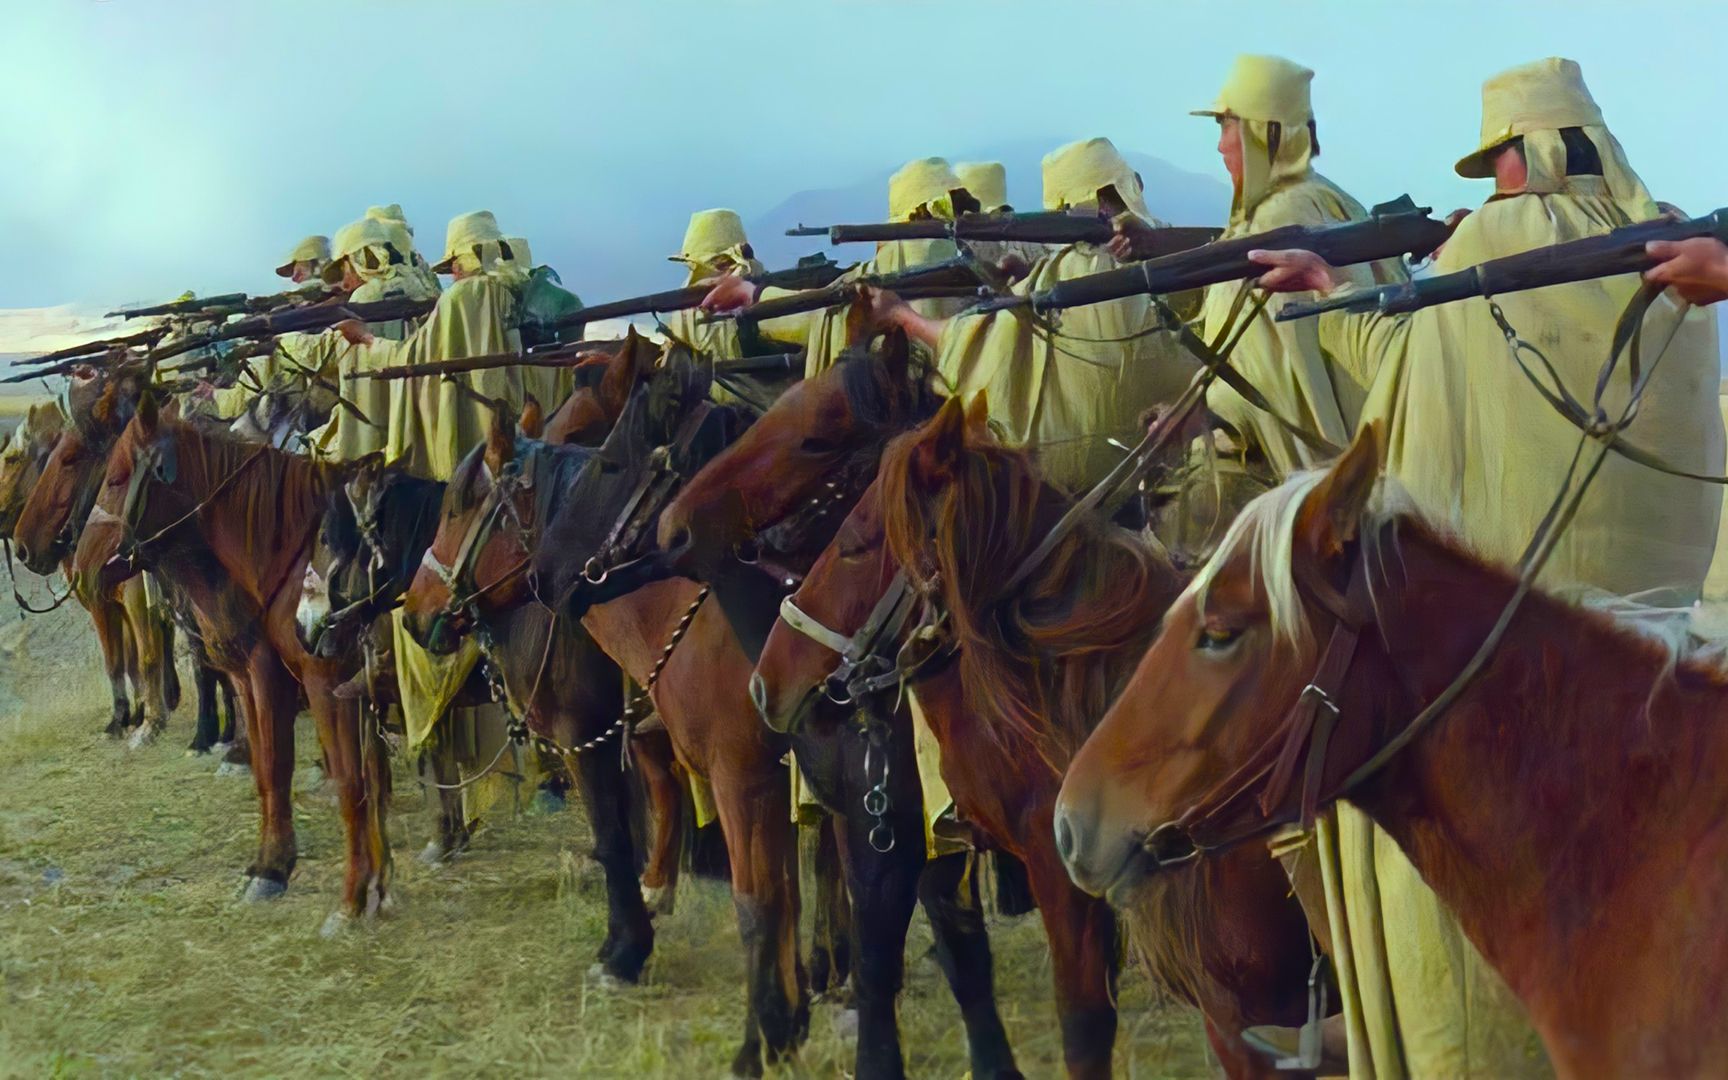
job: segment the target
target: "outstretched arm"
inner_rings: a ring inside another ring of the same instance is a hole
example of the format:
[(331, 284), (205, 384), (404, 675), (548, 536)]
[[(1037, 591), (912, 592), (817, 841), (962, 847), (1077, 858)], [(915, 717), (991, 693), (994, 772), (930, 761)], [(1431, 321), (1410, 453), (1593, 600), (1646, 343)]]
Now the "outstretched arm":
[(1696, 305), (1706, 305), (1728, 299), (1728, 245), (1712, 237), (1703, 237), (1680, 241), (1652, 241), (1646, 248), (1648, 254), (1659, 262), (1644, 273), (1646, 282), (1674, 288), (1686, 301)]

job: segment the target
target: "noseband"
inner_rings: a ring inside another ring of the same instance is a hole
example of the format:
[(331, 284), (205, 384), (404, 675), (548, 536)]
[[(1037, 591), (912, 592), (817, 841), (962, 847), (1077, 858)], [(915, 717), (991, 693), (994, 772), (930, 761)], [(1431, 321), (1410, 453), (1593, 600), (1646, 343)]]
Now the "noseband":
[(527, 461), (511, 461), (496, 478), (482, 456), (477, 465), (491, 483), (482, 505), (465, 532), (451, 564), (447, 566), (439, 560), (430, 545), (423, 554), (421, 564), (443, 582), (450, 596), (435, 618), (437, 622), (472, 613), (476, 602), (493, 589), (523, 572), (531, 563), (532, 555), (521, 560), (508, 571), (487, 585), (479, 586), (473, 580), (477, 558), (492, 534), (506, 517), (514, 527), (525, 550), (533, 550), (531, 528), (523, 522), (515, 504), (517, 492), (536, 490), (534, 475), (541, 459), (539, 445), (529, 449)]

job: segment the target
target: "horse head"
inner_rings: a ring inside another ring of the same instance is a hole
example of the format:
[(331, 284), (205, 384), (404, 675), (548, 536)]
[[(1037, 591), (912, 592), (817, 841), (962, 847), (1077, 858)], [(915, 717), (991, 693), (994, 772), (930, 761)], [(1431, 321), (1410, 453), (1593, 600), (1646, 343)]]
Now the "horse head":
[[(1202, 571), (1168, 610), (1159, 633), (1121, 695), (1069, 765), (1056, 811), (1057, 846), (1076, 885), (1116, 900), (1151, 874), (1302, 820), (1337, 793), (1346, 778), (1374, 752), (1387, 672), (1384, 650), (1361, 617), (1372, 609), (1362, 580), (1370, 529), (1364, 517), (1379, 469), (1377, 434), (1370, 426), (1328, 472), (1297, 477), (1251, 502)], [(1338, 671), (1326, 675), (1337, 641), (1350, 643)], [(1315, 685), (1341, 680), (1354, 663), (1349, 687)], [(1331, 633), (1324, 662), (1316, 642)]]
[(194, 505), (180, 476), (177, 408), (159, 410), (152, 395), (143, 395), (134, 414), (106, 454), (106, 465), (97, 472), (94, 497), (78, 539), (73, 559), (74, 573), (107, 589), (140, 571), (155, 556), (155, 542), (165, 539), (176, 523), (183, 523)]
[[(631, 327), (619, 348), (586, 359), (576, 370), (579, 386), (546, 420), (543, 434), (534, 436), (554, 444), (598, 445), (608, 434), (628, 403), (634, 388), (651, 373), (661, 350), (651, 340), (638, 334)], [(597, 370), (597, 377), (587, 378)]]
[(891, 335), (879, 351), (853, 353), (832, 368), (792, 386), (742, 436), (691, 479), (661, 517), (658, 538), (675, 571), (710, 581), (738, 560), (752, 563), (762, 556), (793, 571), (806, 568), (839, 528), (843, 510), (868, 486), (886, 440), (928, 417), (938, 403), (923, 367), (912, 363), (904, 336)]
[(70, 423), (52, 449), (19, 512), (12, 532), (20, 559), (35, 573), (49, 575), (73, 550), (99, 493), (104, 464), (115, 441), (136, 412), (142, 383), (129, 372), (120, 371), (110, 373), (87, 370), (76, 372), (68, 388)]
[(66, 416), (54, 402), (40, 402), (29, 406), (25, 417), (0, 453), (0, 540), (10, 540), (26, 499), (44, 470), (48, 458), (67, 427)]

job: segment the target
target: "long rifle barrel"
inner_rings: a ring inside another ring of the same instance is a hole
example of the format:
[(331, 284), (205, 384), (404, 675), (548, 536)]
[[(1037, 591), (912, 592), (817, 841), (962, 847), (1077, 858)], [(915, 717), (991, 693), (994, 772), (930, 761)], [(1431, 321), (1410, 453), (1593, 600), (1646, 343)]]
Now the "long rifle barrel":
[(1026, 307), (1042, 312), (1101, 303), (1137, 295), (1166, 295), (1259, 276), (1266, 268), (1249, 259), (1249, 252), (1262, 249), (1301, 248), (1313, 251), (1334, 265), (1350, 265), (1407, 255), (1425, 255), (1439, 246), (1450, 233), (1446, 225), (1405, 197), (1377, 206), (1365, 220), (1318, 226), (1293, 225), (1224, 241), (1099, 273), (1070, 279), (1031, 296), (991, 298), (972, 309), (975, 313)]
[(1338, 310), (1398, 315), (1475, 296), (1495, 296), (1542, 287), (1640, 272), (1653, 264), (1645, 248), (1651, 241), (1713, 237), (1728, 243), (1728, 207), (1700, 217), (1681, 221), (1662, 218), (1623, 227), (1605, 234), (1548, 246), (1493, 260), (1452, 273), (1392, 284), (1317, 301), (1286, 304), (1275, 317), (1281, 322)]
[(172, 301), (155, 305), (110, 311), (106, 317), (120, 317), (128, 320), (141, 317), (184, 315), (197, 315), (215, 318), (244, 313), (257, 314), (268, 312), (285, 305), (302, 305), (320, 302), (336, 296), (346, 296), (345, 290), (316, 283), (309, 284), (273, 294), (254, 296), (241, 292)]
[[(954, 220), (924, 219), (914, 221), (832, 226), (826, 231), (832, 244), (934, 239), (980, 242), (1015, 242), (1063, 246), (1076, 243), (1107, 244), (1116, 234), (1110, 219), (1103, 216), (1062, 211), (1032, 213), (966, 214)], [(1222, 230), (1206, 227), (1170, 227), (1152, 231), (1153, 249), (1145, 257), (1155, 257), (1193, 248), (1216, 240)]]
[(196, 313), (214, 309), (234, 309), (243, 306), (248, 299), (248, 294), (241, 292), (198, 298), (189, 298), (147, 306), (114, 310), (106, 313), (106, 317), (120, 317), (128, 320), (143, 317)]
[(97, 356), (111, 349), (153, 344), (167, 333), (167, 327), (153, 327), (131, 334), (67, 347), (34, 357), (24, 358), (13, 361), (14, 365), (50, 364), (65, 360), (83, 358), (85, 362), (95, 363)]
[(593, 357), (611, 354), (624, 344), (624, 338), (616, 341), (594, 341), (578, 343), (580, 347), (564, 347), (543, 352), (489, 354), (365, 372), (351, 373), (345, 377), (349, 380), (367, 379), (387, 381), (447, 375), (471, 371), (515, 367), (575, 367), (591, 361)]
[(884, 274), (862, 275), (849, 280), (837, 280), (826, 286), (758, 302), (739, 312), (712, 316), (715, 320), (735, 318), (742, 322), (759, 323), (770, 319), (826, 309), (850, 302), (856, 286), (869, 285), (895, 291), (908, 299), (963, 296), (974, 296), (984, 286), (972, 264), (963, 257)]
[[(635, 315), (689, 310), (698, 306), (711, 290), (710, 285), (694, 285), (586, 307), (562, 316), (550, 324), (550, 329), (555, 330), (587, 325), (604, 319), (626, 317)], [(813, 256), (792, 267), (750, 277), (759, 285), (800, 289), (819, 288), (833, 282), (843, 271), (842, 267), (823, 256)]]
[(222, 341), (273, 336), (293, 332), (313, 332), (326, 329), (346, 319), (357, 319), (367, 322), (379, 322), (420, 317), (431, 311), (437, 301), (394, 298), (366, 303), (325, 302), (239, 319), (211, 331), (189, 335), (153, 350), (149, 359), (159, 361)]

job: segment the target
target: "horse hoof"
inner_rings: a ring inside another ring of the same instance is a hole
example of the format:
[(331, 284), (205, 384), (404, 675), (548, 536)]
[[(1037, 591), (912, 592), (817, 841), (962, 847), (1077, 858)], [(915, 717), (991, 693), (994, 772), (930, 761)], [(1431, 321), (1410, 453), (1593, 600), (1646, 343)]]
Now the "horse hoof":
[(321, 938), (328, 940), (341, 936), (353, 927), (356, 920), (352, 915), (345, 911), (339, 909), (331, 912), (322, 925), (319, 932)]
[(251, 773), (250, 766), (225, 760), (220, 763), (215, 771), (215, 775), (219, 777), (248, 777)]
[(588, 968), (587, 976), (590, 986), (607, 991), (617, 991), (626, 988), (629, 984), (606, 970), (602, 963), (596, 962)]
[(644, 902), (650, 913), (656, 916), (669, 917), (675, 912), (676, 890), (675, 886), (649, 886), (643, 885), (642, 890)]
[(285, 883), (266, 877), (256, 876), (248, 879), (240, 897), (246, 903), (256, 903), (274, 900), (282, 896), (286, 891)]
[(128, 739), (128, 748), (134, 750), (140, 749), (154, 743), (161, 733), (161, 726), (155, 722), (145, 722), (132, 731)]
[(859, 1014), (856, 1008), (847, 1007), (836, 1012), (831, 1016), (831, 1026), (835, 1036), (844, 1041), (856, 1040), (859, 1028)]

